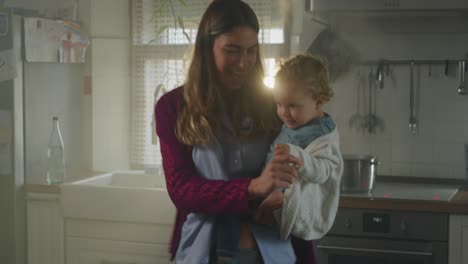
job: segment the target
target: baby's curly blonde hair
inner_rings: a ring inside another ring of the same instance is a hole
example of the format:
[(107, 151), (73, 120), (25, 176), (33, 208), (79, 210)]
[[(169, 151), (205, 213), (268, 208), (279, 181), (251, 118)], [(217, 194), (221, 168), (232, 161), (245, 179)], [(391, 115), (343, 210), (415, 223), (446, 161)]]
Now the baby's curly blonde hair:
[(279, 69), (275, 77), (275, 82), (278, 83), (292, 82), (298, 84), (296, 87), (303, 90), (307, 94), (309, 94), (316, 99), (322, 96), (323, 102), (327, 102), (333, 97), (334, 93), (330, 85), (328, 68), (323, 60), (319, 57), (308, 54), (300, 54), (280, 62)]

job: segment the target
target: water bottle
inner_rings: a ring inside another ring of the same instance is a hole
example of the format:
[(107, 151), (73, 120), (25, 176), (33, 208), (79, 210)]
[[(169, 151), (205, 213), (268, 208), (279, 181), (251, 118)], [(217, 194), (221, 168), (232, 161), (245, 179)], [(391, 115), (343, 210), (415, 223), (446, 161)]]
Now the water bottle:
[(53, 125), (51, 133), (47, 150), (47, 182), (49, 185), (56, 184), (60, 184), (64, 182), (65, 176), (65, 167), (64, 146), (59, 124), (59, 120), (58, 117), (53, 117)]

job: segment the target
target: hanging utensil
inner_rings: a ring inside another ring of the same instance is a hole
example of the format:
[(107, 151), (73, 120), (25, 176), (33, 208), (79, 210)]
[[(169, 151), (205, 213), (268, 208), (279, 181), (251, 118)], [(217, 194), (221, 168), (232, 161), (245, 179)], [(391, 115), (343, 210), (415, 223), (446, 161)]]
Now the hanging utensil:
[(417, 121), (416, 117), (415, 100), (414, 78), (414, 61), (411, 61), (410, 64), (410, 110), (409, 127), (410, 131), (413, 135), (417, 133)]
[(375, 133), (375, 129), (377, 122), (377, 118), (373, 113), (373, 98), (374, 82), (375, 82), (374, 78), (374, 74), (372, 70), (373, 69), (371, 69), (368, 75), (369, 93), (369, 105), (368, 114), (366, 118), (366, 127), (369, 133)]
[(465, 60), (461, 60), (460, 62), (459, 60), (459, 81), (458, 94), (462, 95), (466, 94), (465, 87), (465, 76), (466, 66), (466, 62)]
[(376, 72), (376, 80), (380, 89), (383, 89), (384, 85), (384, 70), (385, 64), (383, 60), (380, 60), (378, 64), (378, 66)]
[(362, 76), (361, 67), (359, 67), (356, 75), (357, 87), (357, 108), (355, 114), (353, 114), (350, 118), (349, 123), (349, 127), (352, 128), (362, 129), (364, 125), (365, 121), (365, 117), (361, 114), (361, 96), (362, 80)]
[(375, 132), (377, 132), (377, 128), (379, 131), (383, 131), (384, 129), (384, 121), (377, 114), (377, 91), (378, 93), (377, 84), (379, 83), (374, 80), (372, 92), (373, 92), (373, 97), (372, 95), (373, 100), (372, 104), (373, 109), (372, 113), (375, 118), (374, 131)]

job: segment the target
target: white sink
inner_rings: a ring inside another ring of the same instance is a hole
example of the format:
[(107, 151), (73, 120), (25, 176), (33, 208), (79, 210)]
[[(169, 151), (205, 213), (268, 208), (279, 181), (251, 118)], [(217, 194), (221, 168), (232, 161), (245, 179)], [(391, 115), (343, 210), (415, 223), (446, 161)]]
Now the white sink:
[(136, 171), (119, 171), (98, 175), (91, 178), (85, 179), (70, 183), (73, 185), (98, 186), (110, 186), (114, 187), (135, 188), (164, 188), (159, 180), (160, 175), (151, 175), (147, 174), (143, 171), (134, 170)]
[(147, 174), (143, 171), (117, 171), (99, 175), (83, 180), (67, 183), (61, 185), (61, 200), (63, 212), (65, 218), (77, 218), (132, 222), (166, 224), (173, 224), (175, 213), (175, 208), (168, 195), (162, 180), (165, 177), (154, 174)]

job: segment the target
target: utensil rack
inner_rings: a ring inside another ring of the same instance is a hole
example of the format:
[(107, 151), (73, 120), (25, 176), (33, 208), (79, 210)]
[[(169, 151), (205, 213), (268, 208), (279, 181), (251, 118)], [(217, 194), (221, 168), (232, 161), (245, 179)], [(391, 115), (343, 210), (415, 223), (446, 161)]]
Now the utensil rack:
[[(363, 65), (374, 65), (374, 64), (378, 65), (378, 75), (382, 73), (384, 67), (388, 67), (390, 65), (410, 65), (411, 67), (415, 65), (429, 65), (430, 69), (432, 65), (445, 65), (445, 74), (447, 77), (449, 69), (449, 65), (454, 64), (458, 64), (458, 72), (459, 82), (457, 92), (460, 95), (467, 95), (467, 90), (465, 77), (467, 68), (466, 65), (468, 61), (468, 53), (465, 58), (456, 60), (452, 59), (447, 59), (443, 60), (441, 59), (437, 60), (431, 59), (433, 60), (388, 60), (384, 59), (372, 60), (362, 60), (360, 64)], [(431, 69), (430, 73), (431, 74)]]
[(365, 65), (379, 64), (380, 63), (392, 65), (398, 65), (411, 64), (412, 62), (415, 64), (433, 64), (431, 65), (440, 64), (457, 64), (461, 61), (467, 60), (467, 58), (464, 59), (461, 59), (457, 60), (453, 59), (439, 60), (389, 60), (385, 59), (373, 60), (363, 60), (359, 63)]

